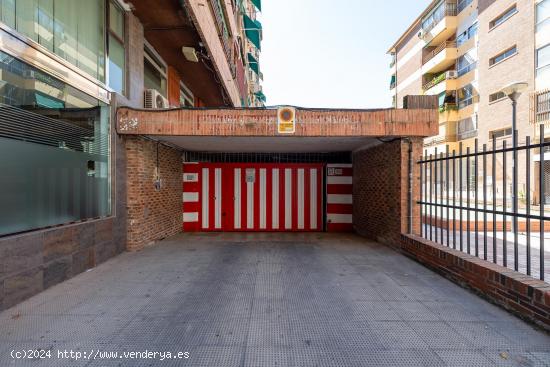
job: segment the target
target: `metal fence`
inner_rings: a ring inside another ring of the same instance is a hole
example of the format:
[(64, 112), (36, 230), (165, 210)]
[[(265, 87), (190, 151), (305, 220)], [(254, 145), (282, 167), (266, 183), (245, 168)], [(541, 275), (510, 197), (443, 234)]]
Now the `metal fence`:
[[(419, 162), (421, 174), (421, 192), (420, 199), (422, 236), (427, 239), (543, 280), (550, 277), (550, 211), (544, 207), (550, 193), (550, 160), (543, 157), (550, 147), (550, 143), (540, 139), (534, 144), (529, 136), (520, 144), (508, 144), (495, 136), (490, 144), (484, 144), (479, 148), (477, 138), (472, 148), (463, 149), (463, 144), (459, 143), (458, 152), (447, 147), (445, 151), (425, 155)], [(540, 136), (544, 137), (544, 126), (540, 125)]]

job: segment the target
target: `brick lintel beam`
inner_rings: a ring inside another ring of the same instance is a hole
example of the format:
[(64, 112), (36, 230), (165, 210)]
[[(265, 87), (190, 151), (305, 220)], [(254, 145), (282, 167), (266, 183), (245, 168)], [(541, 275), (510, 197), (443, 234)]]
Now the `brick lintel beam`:
[[(117, 133), (124, 135), (220, 136), (281, 136), (277, 130), (277, 109), (181, 109), (159, 110), (143, 110), (120, 107), (117, 112)], [(437, 135), (439, 126), (437, 109), (386, 109), (364, 110), (312, 109), (296, 109), (296, 133), (290, 135), (286, 134), (283, 136), (324, 137), (426, 137)]]

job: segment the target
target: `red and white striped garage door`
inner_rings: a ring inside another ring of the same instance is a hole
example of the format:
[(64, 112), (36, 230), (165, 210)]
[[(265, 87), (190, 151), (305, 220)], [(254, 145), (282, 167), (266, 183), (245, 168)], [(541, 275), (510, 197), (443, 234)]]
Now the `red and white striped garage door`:
[(331, 232), (346, 231), (353, 231), (352, 217), (353, 205), (352, 197), (353, 181), (353, 172), (351, 164), (327, 164), (327, 207), (326, 211), (327, 215), (327, 231)]
[(323, 231), (322, 215), (323, 209), (322, 193), (323, 181), (323, 164), (266, 164), (184, 163), (183, 210), (184, 231)]

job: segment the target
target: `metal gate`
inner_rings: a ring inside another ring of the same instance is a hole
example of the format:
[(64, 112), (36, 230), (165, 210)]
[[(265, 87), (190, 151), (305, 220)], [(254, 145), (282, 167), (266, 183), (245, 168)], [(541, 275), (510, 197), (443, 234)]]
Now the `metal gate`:
[(323, 164), (216, 163), (185, 163), (183, 167), (183, 229), (188, 232), (199, 231), (323, 231)]

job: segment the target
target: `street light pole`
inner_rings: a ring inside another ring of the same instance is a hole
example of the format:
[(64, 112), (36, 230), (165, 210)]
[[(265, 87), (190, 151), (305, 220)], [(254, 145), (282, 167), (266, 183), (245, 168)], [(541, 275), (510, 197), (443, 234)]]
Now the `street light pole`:
[[(527, 88), (528, 84), (524, 82), (515, 82), (503, 88), (502, 92), (506, 94), (512, 101), (512, 150), (513, 156), (512, 160), (513, 164), (512, 170), (513, 174), (512, 179), (512, 209), (513, 213), (512, 224), (512, 229), (514, 237), (514, 268), (517, 272), (519, 268), (519, 261), (518, 242), (519, 242), (518, 223), (518, 154), (517, 148), (518, 142), (517, 119), (517, 102), (523, 90)], [(506, 202), (502, 211), (506, 212)], [(504, 231), (507, 231), (506, 223), (504, 223)], [(507, 178), (504, 177), (504, 183)]]
[(518, 238), (519, 234), (518, 227), (518, 178), (518, 155), (517, 146), (518, 142), (517, 119), (517, 99), (520, 95), (517, 93), (513, 93), (510, 97), (512, 100), (512, 110), (513, 114), (512, 121), (512, 131), (513, 163), (512, 172), (513, 170), (512, 185), (512, 208), (514, 215), (512, 222), (512, 228), (514, 236), (514, 267), (516, 271), (518, 271), (519, 265), (518, 259), (519, 255), (518, 250)]

